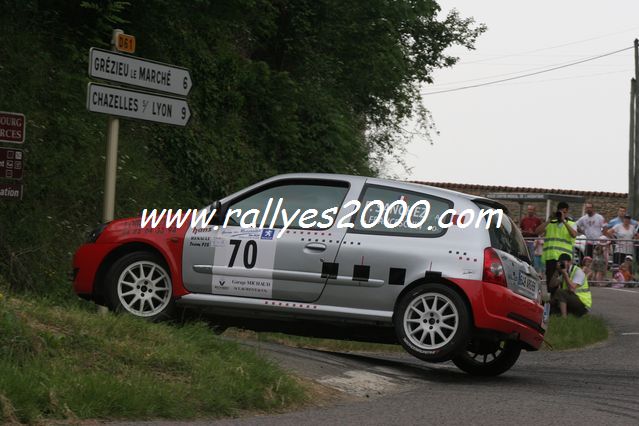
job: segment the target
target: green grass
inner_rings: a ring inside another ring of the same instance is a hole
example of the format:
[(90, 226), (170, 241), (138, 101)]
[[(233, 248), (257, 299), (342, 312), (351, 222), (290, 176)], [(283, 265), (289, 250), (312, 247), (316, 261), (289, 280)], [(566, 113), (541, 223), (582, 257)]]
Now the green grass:
[(232, 328), (225, 331), (224, 335), (228, 337), (241, 338), (281, 344), (294, 347), (347, 352), (404, 352), (403, 348), (399, 345), (361, 342), (357, 341), (328, 339), (291, 335), (282, 333), (268, 332), (256, 332)]
[(603, 319), (598, 316), (589, 315), (579, 318), (569, 315), (566, 319), (558, 316), (551, 316), (548, 330), (545, 336), (545, 340), (551, 345), (553, 349), (559, 350), (579, 348), (608, 339), (608, 329)]
[(99, 315), (77, 306), (57, 307), (45, 301), (24, 301), (5, 295), (5, 300), (0, 301), (0, 423), (17, 421), (31, 423), (55, 419), (69, 420), (84, 419), (149, 419), (154, 418), (181, 419), (229, 416), (244, 411), (273, 411), (303, 403), (307, 400), (306, 386), (251, 351), (219, 338), (203, 323), (192, 323), (184, 325), (154, 324), (124, 315)]

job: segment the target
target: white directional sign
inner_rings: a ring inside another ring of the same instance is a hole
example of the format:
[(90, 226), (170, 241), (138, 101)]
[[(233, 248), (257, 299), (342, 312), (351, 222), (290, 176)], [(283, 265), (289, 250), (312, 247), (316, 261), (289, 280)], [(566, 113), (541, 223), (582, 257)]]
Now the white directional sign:
[(155, 95), (150, 93), (93, 83), (89, 83), (87, 93), (87, 109), (92, 112), (102, 113), (111, 115), (175, 125), (184, 127), (188, 122), (191, 114), (186, 100), (175, 98)]
[(192, 86), (192, 82), (189, 70), (179, 67), (97, 48), (90, 48), (89, 75), (92, 77), (134, 86), (170, 93), (181, 96), (187, 96)]

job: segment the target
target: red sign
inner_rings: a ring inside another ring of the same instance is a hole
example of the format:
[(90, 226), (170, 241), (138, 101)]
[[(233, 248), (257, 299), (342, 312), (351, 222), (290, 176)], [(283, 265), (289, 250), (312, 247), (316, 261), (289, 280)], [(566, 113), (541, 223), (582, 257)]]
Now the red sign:
[(23, 178), (24, 161), (23, 151), (18, 149), (6, 148), (0, 148), (0, 178), (4, 178), (20, 180)]
[(25, 116), (19, 113), (5, 112), (0, 111), (0, 142), (23, 143), (25, 139)]
[(10, 199), (21, 200), (23, 195), (23, 185), (15, 183), (0, 183), (0, 198)]

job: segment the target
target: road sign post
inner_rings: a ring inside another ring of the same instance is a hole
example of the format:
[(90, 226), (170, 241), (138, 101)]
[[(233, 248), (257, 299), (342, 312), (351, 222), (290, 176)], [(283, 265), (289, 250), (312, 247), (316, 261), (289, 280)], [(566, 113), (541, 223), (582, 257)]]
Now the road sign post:
[[(104, 204), (103, 202), (103, 223), (112, 221), (114, 217), (116, 181), (118, 141), (119, 135), (119, 119), (110, 115), (107, 119), (107, 143), (105, 171)], [(112, 37), (111, 44), (114, 51), (117, 41), (118, 35), (124, 32), (119, 29), (114, 29), (112, 33)]]
[[(108, 81), (141, 88), (145, 91), (93, 83), (89, 83), (87, 93), (87, 107), (89, 111), (108, 115), (103, 218), (104, 223), (114, 219), (119, 123), (118, 116), (180, 126), (184, 126), (188, 123), (191, 113), (185, 99), (192, 86), (190, 71), (184, 68), (136, 57), (118, 52), (124, 51), (132, 54), (135, 50), (135, 36), (124, 34), (122, 30), (113, 29), (111, 41), (111, 51), (92, 47), (89, 52), (88, 76)], [(147, 91), (162, 92), (169, 95), (151, 93)]]

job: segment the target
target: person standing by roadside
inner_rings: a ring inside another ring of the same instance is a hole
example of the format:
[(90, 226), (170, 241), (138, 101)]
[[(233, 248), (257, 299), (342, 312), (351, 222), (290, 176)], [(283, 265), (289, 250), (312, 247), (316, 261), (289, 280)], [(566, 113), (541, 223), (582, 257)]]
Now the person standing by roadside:
[[(624, 216), (627, 214), (627, 209), (624, 207), (618, 207), (618, 215), (609, 221), (605, 226), (604, 232), (610, 229), (619, 224), (622, 224)], [(638, 222), (631, 218), (631, 223), (635, 228), (638, 226)], [(621, 261), (621, 260), (617, 259), (620, 262), (613, 261), (618, 267)], [(614, 253), (613, 256), (614, 258)]]
[(616, 242), (613, 255), (613, 264), (620, 265), (628, 255), (632, 256), (634, 250), (633, 241), (631, 241), (635, 236), (636, 232), (636, 228), (631, 222), (632, 218), (628, 215), (624, 215), (623, 222), (615, 225), (606, 231), (606, 236), (620, 240)]
[(544, 242), (542, 259), (545, 263), (547, 286), (549, 293), (553, 294), (557, 287), (551, 287), (550, 282), (555, 273), (559, 257), (563, 254), (572, 258), (575, 239), (577, 235), (576, 223), (568, 216), (569, 206), (566, 202), (559, 202), (557, 208), (555, 215), (550, 217), (547, 221), (540, 224), (536, 230), (537, 234), (544, 236)]
[[(623, 223), (624, 215), (625, 217), (627, 213), (627, 209), (624, 207), (619, 207), (618, 211), (618, 215), (609, 221), (605, 226), (606, 230), (610, 229), (616, 225), (619, 224)], [(637, 220), (631, 219), (631, 224), (636, 227), (638, 224)]]
[(593, 257), (593, 248), (599, 238), (603, 233), (602, 228), (604, 227), (605, 221), (604, 217), (600, 214), (595, 212), (594, 208), (592, 203), (585, 203), (585, 215), (578, 219), (576, 223), (578, 232), (583, 234), (587, 237), (585, 252), (585, 256)]
[(523, 237), (526, 238), (526, 242), (530, 253), (533, 254), (534, 252), (534, 240), (538, 235), (535, 230), (541, 225), (542, 221), (536, 214), (536, 207), (533, 205), (527, 205), (527, 216), (521, 219), (520, 228), (522, 232)]

